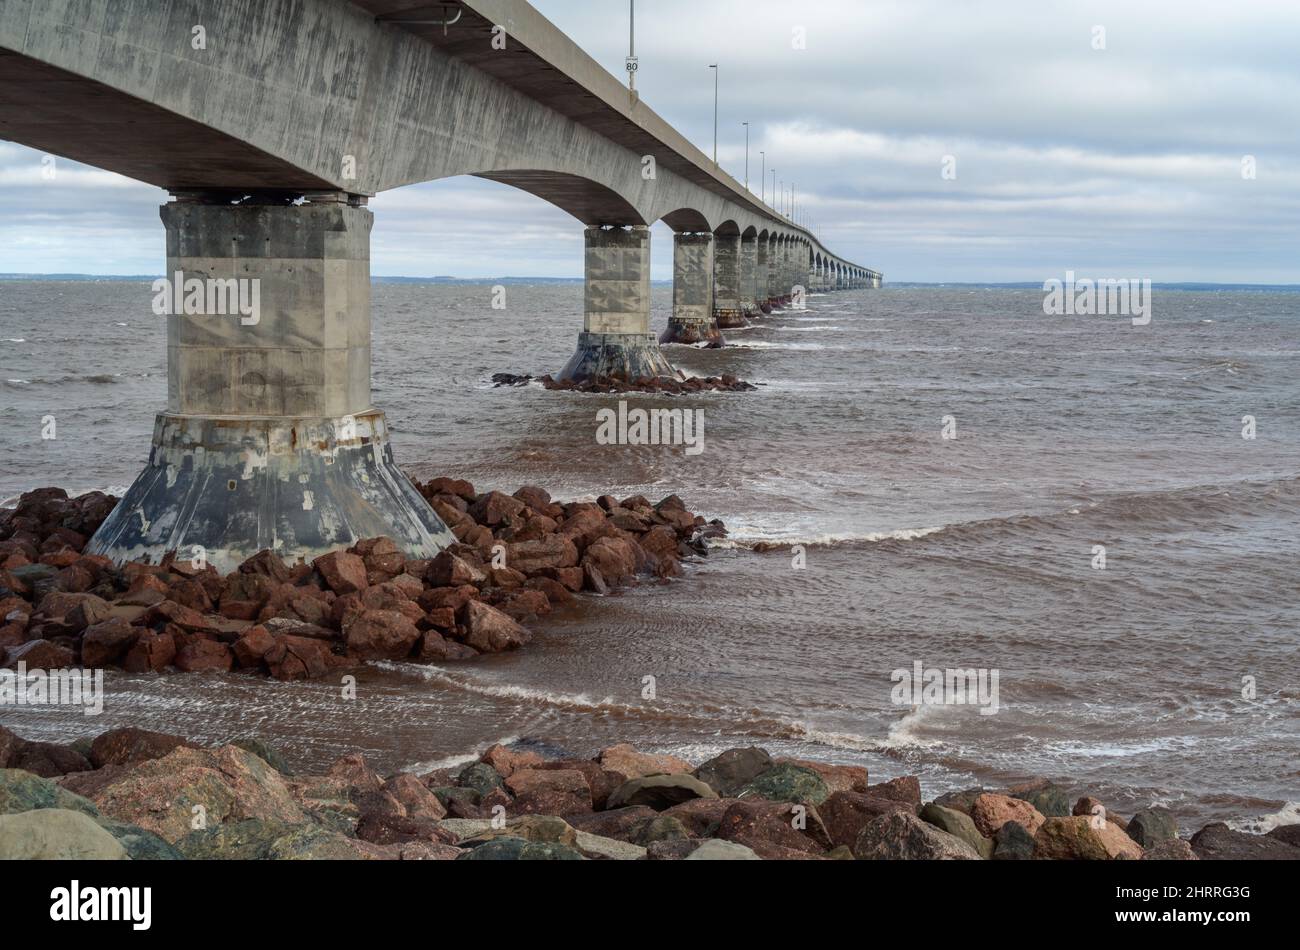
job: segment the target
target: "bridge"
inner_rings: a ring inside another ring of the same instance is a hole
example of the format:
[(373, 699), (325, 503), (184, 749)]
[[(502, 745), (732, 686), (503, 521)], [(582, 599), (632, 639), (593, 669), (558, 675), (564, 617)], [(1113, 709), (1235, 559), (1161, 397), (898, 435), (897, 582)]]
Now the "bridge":
[[(168, 275), (234, 294), (240, 280), (257, 287), (258, 313), (219, 316), (199, 304), (167, 315), (168, 393), (166, 409), (157, 416), (149, 463), (87, 549), (122, 561), (202, 550), (207, 560), (226, 571), (265, 547), (293, 562), (373, 536), (389, 535), (414, 556), (431, 556), (455, 539), (394, 463), (383, 414), (370, 401), (370, 196), (405, 185), (467, 174), (502, 182), (554, 203), (585, 225), (585, 323), (561, 379), (657, 377), (676, 373), (659, 342), (722, 342), (722, 330), (788, 302), (795, 293), (880, 286), (881, 275), (832, 253), (815, 235), (772, 209), (729, 176), (523, 0), (141, 0), (131, 3), (0, 0), (0, 137), (163, 187), (172, 197), (162, 208)], [(662, 339), (650, 333), (650, 227), (661, 220), (674, 232), (674, 307)]]

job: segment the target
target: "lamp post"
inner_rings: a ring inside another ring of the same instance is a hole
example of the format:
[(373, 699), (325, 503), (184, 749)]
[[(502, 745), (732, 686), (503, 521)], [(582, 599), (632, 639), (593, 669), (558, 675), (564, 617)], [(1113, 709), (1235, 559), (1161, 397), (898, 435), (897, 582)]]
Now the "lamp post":
[(745, 187), (748, 192), (749, 188), (749, 122), (742, 122), (745, 129), (746, 144), (745, 161)]
[(713, 160), (716, 167), (718, 163), (718, 81), (719, 71), (718, 64), (712, 64), (708, 67), (715, 71), (714, 136)]
[(765, 155), (765, 151), (761, 150), (760, 152), (762, 163), (762, 171), (760, 179), (760, 185), (761, 191), (760, 200), (765, 203), (766, 199), (766, 176)]
[(635, 0), (629, 0), (630, 4), (629, 13), (629, 52), (626, 64), (628, 75), (629, 92), (635, 92), (635, 75), (638, 67), (638, 63), (635, 53)]

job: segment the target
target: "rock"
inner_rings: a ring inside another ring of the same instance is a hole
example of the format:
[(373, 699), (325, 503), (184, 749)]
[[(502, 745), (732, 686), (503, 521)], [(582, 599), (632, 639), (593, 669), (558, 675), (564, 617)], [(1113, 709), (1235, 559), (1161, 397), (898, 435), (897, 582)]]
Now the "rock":
[(586, 857), (598, 859), (631, 861), (644, 860), (647, 855), (647, 849), (639, 845), (617, 839), (607, 838), (584, 832), (577, 832), (575, 847)]
[(388, 780), (383, 788), (404, 807), (408, 816), (416, 819), (440, 820), (446, 817), (446, 809), (435, 795), (414, 775), (400, 774)]
[[(835, 765), (809, 760), (782, 758), (776, 764), (788, 764), (811, 770), (821, 776), (830, 792), (845, 791), (867, 792), (870, 788), (868, 770), (863, 766)], [(919, 783), (916, 791), (919, 797)]]
[(275, 679), (283, 681), (293, 681), (323, 677), (330, 669), (332, 655), (328, 644), (316, 639), (279, 634), (275, 634), (273, 644), (262, 657), (268, 672)]
[(128, 651), (122, 662), (123, 670), (134, 673), (151, 672), (160, 673), (171, 664), (176, 654), (176, 645), (172, 634), (167, 632), (157, 633), (150, 631), (145, 631)]
[(1076, 860), (1108, 860), (1120, 856), (1135, 859), (1142, 857), (1142, 849), (1116, 826), (1106, 821), (1098, 828), (1093, 818), (1080, 816), (1045, 818), (1035, 835), (1035, 859)]
[(1007, 821), (998, 830), (994, 837), (993, 860), (1029, 860), (1034, 857), (1035, 847), (1035, 838), (1018, 821)]
[(544, 513), (548, 510), (552, 502), (551, 496), (545, 489), (534, 486), (522, 486), (512, 495), (535, 511)]
[(969, 815), (974, 802), (978, 797), (987, 791), (982, 788), (974, 788), (961, 791), (951, 792), (940, 795), (934, 800), (934, 804)]
[(834, 792), (818, 807), (818, 811), (827, 829), (832, 845), (853, 848), (863, 828), (876, 818), (893, 811), (915, 812), (915, 807), (906, 803), (868, 793), (848, 792)]
[(505, 780), (506, 787), (515, 795), (514, 812), (521, 814), (562, 815), (578, 812), (591, 812), (593, 808), (590, 786), (585, 775), (575, 770), (519, 769)]
[(10, 766), (42, 777), (49, 778), (88, 771), (93, 768), (89, 760), (79, 752), (68, 746), (55, 743), (33, 741), (24, 743), (11, 757)]
[(515, 749), (497, 744), (491, 747), (482, 754), (480, 761), (490, 766), (503, 778), (508, 777), (517, 769), (530, 768), (535, 768), (543, 764), (543, 758), (535, 752)]
[(686, 827), (678, 820), (669, 816), (659, 815), (642, 824), (636, 831), (633, 843), (645, 847), (658, 841), (679, 840), (685, 840), (691, 837)]
[(759, 774), (740, 791), (738, 797), (742, 799), (757, 798), (778, 802), (805, 803), (816, 805), (822, 804), (831, 792), (820, 775), (813, 770), (788, 764), (778, 764)]
[(416, 817), (385, 810), (363, 812), (354, 832), (358, 839), (372, 844), (383, 845), (403, 844), (420, 842), (445, 845), (455, 842), (450, 833), (439, 826), (439, 820), (428, 817)]
[(0, 726), (0, 769), (7, 769), (11, 760), (16, 754), (25, 741), (4, 726)]
[(204, 639), (194, 638), (185, 643), (177, 652), (174, 661), (175, 666), (183, 672), (229, 672), (234, 666), (234, 657), (229, 647), (222, 643)]
[(1005, 821), (1015, 821), (1022, 825), (1031, 835), (1036, 835), (1045, 818), (1031, 804), (1024, 800), (994, 793), (984, 793), (976, 799), (971, 808), (971, 817), (980, 833), (987, 837), (993, 837)]
[(495, 653), (518, 648), (531, 641), (531, 634), (507, 615), (489, 605), (476, 601), (469, 601), (465, 607), (465, 643), (482, 653)]
[(471, 505), (469, 513), (479, 525), (495, 527), (510, 518), (521, 514), (525, 508), (525, 504), (516, 498), (498, 491), (492, 491), (480, 497)]
[(741, 800), (732, 803), (724, 813), (717, 830), (717, 837), (743, 844), (762, 857), (771, 859), (791, 856), (790, 852), (812, 855), (823, 854), (830, 846), (830, 841), (815, 809), (789, 803)]
[(1278, 839), (1264, 835), (1256, 835), (1232, 830), (1225, 823), (1217, 822), (1205, 826), (1191, 838), (1190, 846), (1200, 860), (1300, 860), (1300, 848), (1294, 847)]
[(421, 637), (421, 632), (409, 618), (395, 610), (364, 610), (344, 623), (343, 631), (349, 655), (362, 660), (400, 660), (408, 658)]
[(213, 750), (180, 747), (160, 758), (138, 763), (128, 769), (111, 769), (96, 773), (87, 773), (84, 786), (80, 775), (65, 780), (65, 786), (75, 792), (84, 787), (102, 814), (140, 826), (174, 844), (192, 831), (193, 806), (202, 806), (209, 829), (225, 822), (251, 818), (300, 823), (308, 818), (291, 795), (281, 776), (260, 758), (232, 745)]
[(252, 737), (237, 740), (233, 743), (238, 747), (260, 758), (272, 768), (284, 776), (292, 776), (293, 772), (287, 761), (279, 751), (259, 738)]
[(92, 625), (86, 629), (81, 642), (82, 664), (85, 668), (96, 669), (118, 662), (137, 641), (141, 633), (140, 629), (119, 618), (113, 618), (104, 622)]
[[(1300, 824), (1290, 824), (1278, 826), (1266, 833), (1266, 837), (1273, 838), (1291, 846), (1300, 847)], [(4, 760), (0, 757), (0, 764)]]
[(628, 744), (619, 744), (603, 750), (598, 756), (598, 760), (604, 769), (624, 775), (628, 779), (640, 778), (652, 775), (689, 773), (693, 770), (689, 762), (671, 755), (658, 755), (641, 753)]
[(983, 858), (987, 860), (992, 858), (994, 853), (994, 841), (980, 833), (971, 817), (961, 812), (930, 803), (922, 807), (919, 817), (943, 831), (956, 837), (967, 843)]
[(569, 816), (566, 819), (576, 830), (604, 838), (631, 841), (638, 830), (651, 820), (658, 816), (658, 812), (645, 806), (629, 806), (616, 809)]
[(37, 639), (29, 641), (11, 649), (7, 653), (3, 667), (7, 669), (17, 670), (21, 662), (27, 670), (59, 670), (72, 668), (75, 663), (75, 656), (68, 648), (44, 639)]
[(702, 764), (694, 772), (695, 777), (706, 783), (721, 797), (736, 797), (744, 786), (773, 765), (771, 757), (764, 749), (754, 747), (727, 750)]
[(509, 836), (495, 838), (475, 848), (460, 855), (456, 860), (586, 860), (578, 851), (573, 848), (558, 844), (530, 842), (522, 838)]
[(187, 858), (193, 860), (229, 860), (356, 859), (357, 851), (342, 834), (317, 825), (290, 823), (276, 820), (246, 819), (190, 832), (177, 842), (177, 849)]
[(130, 765), (163, 757), (178, 748), (185, 747), (194, 748), (198, 747), (182, 737), (131, 727), (125, 727), (104, 732), (91, 743), (89, 758), (96, 769), (111, 765)]
[(454, 495), (466, 501), (473, 501), (476, 496), (474, 486), (466, 480), (440, 477), (431, 480), (423, 487), (423, 491), (429, 495), (440, 494)]
[(714, 799), (718, 797), (711, 787), (694, 777), (686, 774), (654, 775), (629, 780), (611, 794), (606, 803), (607, 810), (639, 805), (662, 811), (693, 799)]
[(579, 562), (579, 552), (573, 542), (567, 537), (552, 534), (539, 539), (506, 545), (506, 562), (510, 567), (527, 575), (546, 569), (574, 568)]
[(238, 641), (233, 645), (232, 650), (237, 665), (242, 668), (251, 668), (260, 666), (266, 653), (275, 645), (275, 639), (265, 626), (257, 625), (248, 629)]
[(891, 799), (906, 804), (914, 806), (914, 812), (919, 808), (922, 802), (921, 790), (919, 780), (914, 776), (902, 776), (885, 782), (868, 786), (866, 793), (875, 797)]
[(0, 860), (124, 860), (128, 858), (126, 848), (107, 831), (100, 827), (93, 818), (81, 812), (55, 808), (46, 808), (21, 813), (0, 815)]
[(335, 551), (317, 558), (312, 565), (336, 594), (343, 595), (363, 590), (368, 586), (366, 564), (360, 556), (343, 551)]
[(486, 822), (486, 826), (471, 830), (467, 827), (468, 834), (457, 834), (459, 845), (466, 847), (476, 847), (500, 837), (517, 837), (533, 843), (546, 843), (573, 846), (577, 843), (578, 832), (563, 819), (554, 816), (530, 815), (512, 819), (502, 828), (495, 827), (492, 822)]
[(180, 860), (185, 857), (180, 851), (157, 835), (135, 825), (102, 817), (96, 819), (96, 823), (115, 838), (125, 849), (130, 860)]
[(637, 573), (639, 558), (637, 553), (639, 549), (636, 544), (623, 538), (603, 537), (596, 540), (587, 546), (582, 558), (582, 567), (595, 569), (607, 585), (621, 585), (634, 579)]
[(1044, 817), (1066, 817), (1072, 815), (1068, 796), (1063, 788), (1046, 780), (1039, 781), (1015, 787), (1009, 790), (1009, 796), (1028, 802)]
[(1169, 861), (1200, 860), (1189, 842), (1181, 839), (1173, 839), (1160, 842), (1143, 853), (1141, 860), (1158, 860)]
[(1178, 838), (1178, 827), (1176, 818), (1168, 808), (1155, 806), (1138, 812), (1127, 824), (1126, 832), (1134, 841), (1145, 849), (1149, 849), (1163, 842)]
[(703, 842), (686, 856), (683, 860), (762, 860), (753, 850), (737, 842), (711, 839)]
[(78, 811), (94, 817), (99, 817), (98, 808), (88, 799), (69, 791), (52, 781), (20, 769), (0, 769), (0, 815), (17, 813), (40, 809), (60, 809)]
[(492, 791), (504, 787), (504, 780), (497, 770), (487, 763), (480, 762), (470, 764), (459, 773), (456, 780), (459, 787), (473, 789), (480, 797), (488, 794)]
[(852, 850), (858, 860), (980, 860), (980, 855), (968, 843), (941, 830), (907, 811), (891, 811), (874, 819), (863, 828)]
[(712, 837), (716, 832), (726, 811), (737, 799), (697, 798), (674, 806), (661, 812), (665, 816), (674, 818), (681, 822), (690, 834), (699, 837)]
[(487, 579), (487, 575), (464, 559), (444, 550), (438, 554), (430, 564), (425, 580), (433, 588), (472, 586), (483, 584)]

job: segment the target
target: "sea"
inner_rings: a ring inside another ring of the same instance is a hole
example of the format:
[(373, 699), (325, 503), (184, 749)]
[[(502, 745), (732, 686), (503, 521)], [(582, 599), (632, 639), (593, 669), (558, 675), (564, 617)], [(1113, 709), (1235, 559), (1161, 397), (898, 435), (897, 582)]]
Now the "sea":
[[(1045, 315), (1041, 287), (901, 286), (809, 296), (806, 309), (775, 313), (727, 334), (726, 349), (666, 348), (670, 361), (690, 375), (736, 374), (758, 389), (680, 397), (549, 392), (537, 384), (494, 388), (492, 374), (555, 374), (571, 354), (582, 322), (582, 284), (507, 282), (503, 310), (492, 282), (376, 282), (373, 294), (373, 398), (393, 429), (397, 461), (414, 477), (467, 477), (480, 491), (540, 485), (562, 500), (674, 494), (730, 531), (680, 578), (581, 600), (536, 626), (534, 643), (515, 653), (438, 666), (377, 662), (358, 671), (355, 698), (334, 681), (280, 683), (246, 675), (107, 675), (105, 712), (94, 718), (68, 708), (0, 709), (0, 721), (26, 737), (66, 741), (130, 724), (217, 742), (258, 735), (306, 770), (358, 749), (380, 770), (430, 769), (465, 761), (497, 741), (586, 755), (619, 742), (701, 761), (726, 748), (755, 745), (782, 756), (866, 765), (874, 781), (916, 774), (926, 796), (1047, 777), (1122, 814), (1161, 803), (1190, 828), (1218, 819), (1255, 831), (1300, 819), (1300, 293), (1278, 290), (1155, 288), (1149, 326), (1122, 317)], [(166, 403), (165, 333), (146, 281), (0, 280), (0, 500), (41, 485), (121, 493), (146, 463), (154, 416)], [(676, 445), (601, 445), (598, 414), (623, 400), (632, 408), (702, 409), (703, 452)], [(998, 705), (915, 702), (895, 687), (918, 667), (996, 675)], [(661, 331), (671, 310), (671, 287), (653, 287), (653, 326)]]

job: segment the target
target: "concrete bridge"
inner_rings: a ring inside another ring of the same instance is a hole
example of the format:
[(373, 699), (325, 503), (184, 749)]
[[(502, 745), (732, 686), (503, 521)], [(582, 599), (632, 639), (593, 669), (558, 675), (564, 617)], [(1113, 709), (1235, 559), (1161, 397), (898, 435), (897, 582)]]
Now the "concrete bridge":
[[(208, 288), (194, 307), (167, 316), (168, 403), (157, 419), (149, 464), (89, 548), (118, 560), (198, 553), (225, 571), (264, 547), (294, 561), (377, 535), (390, 535), (414, 555), (430, 556), (454, 538), (395, 465), (382, 414), (370, 401), (369, 196), (402, 185), (472, 174), (526, 190), (567, 211), (585, 226), (585, 321), (562, 378), (660, 376), (675, 372), (649, 327), (650, 226), (662, 219), (674, 232), (674, 310), (663, 342), (721, 342), (721, 330), (789, 301), (795, 293), (880, 286), (881, 274), (843, 259), (735, 182), (523, 0), (143, 0), (0, 0), (0, 137), (161, 186), (173, 197), (160, 211), (166, 232), (167, 274)], [(258, 313), (249, 316), (211, 305), (240, 290), (239, 280), (257, 288)]]

